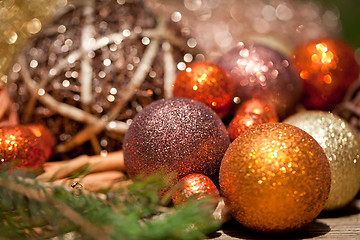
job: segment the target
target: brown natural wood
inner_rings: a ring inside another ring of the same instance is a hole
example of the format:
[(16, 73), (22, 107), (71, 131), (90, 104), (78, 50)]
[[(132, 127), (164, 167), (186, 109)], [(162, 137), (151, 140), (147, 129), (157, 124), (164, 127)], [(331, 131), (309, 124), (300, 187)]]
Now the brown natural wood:
[(209, 236), (212, 239), (220, 240), (231, 239), (254, 239), (258, 240), (267, 239), (323, 239), (334, 240), (338, 239), (349, 240), (360, 240), (360, 195), (353, 202), (343, 209), (335, 212), (327, 212), (321, 213), (319, 217), (302, 230), (290, 234), (280, 235), (264, 235), (250, 231), (234, 220), (227, 223), (218, 231)]

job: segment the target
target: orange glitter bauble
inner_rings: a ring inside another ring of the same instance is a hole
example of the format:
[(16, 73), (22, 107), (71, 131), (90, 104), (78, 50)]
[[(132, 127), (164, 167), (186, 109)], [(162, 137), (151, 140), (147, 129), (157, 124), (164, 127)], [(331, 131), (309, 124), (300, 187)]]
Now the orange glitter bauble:
[(229, 125), (228, 129), (230, 140), (233, 141), (241, 134), (245, 131), (253, 127), (264, 123), (269, 123), (268, 119), (259, 114), (251, 113), (243, 113), (241, 112), (236, 115), (232, 120)]
[(45, 154), (40, 142), (39, 138), (35, 136), (31, 130), (27, 127), (23, 126), (16, 126), (14, 127), (6, 127), (0, 128), (0, 166), (5, 163), (10, 163), (14, 165), (14, 167), (39, 167), (46, 161)]
[(268, 101), (264, 99), (256, 98), (252, 98), (248, 100), (241, 104), (236, 113), (236, 115), (241, 114), (247, 113), (251, 113), (258, 114), (267, 119), (268, 119), (268, 122), (278, 122), (279, 120), (276, 110), (273, 104), (272, 104)]
[(201, 102), (209, 107), (217, 113), (221, 118), (227, 115), (231, 109), (233, 98), (233, 86), (231, 81), (224, 70), (218, 66), (205, 61), (206, 62), (194, 62), (188, 65), (186, 69), (178, 73), (174, 86), (173, 91), (175, 97), (183, 97), (193, 99)]
[(255, 127), (245, 132), (232, 143), (225, 154), (221, 165), (219, 178), (221, 193), (233, 216), (243, 225), (256, 231), (268, 233), (277, 233), (293, 231), (303, 227), (315, 219), (322, 210), (329, 195), (331, 180), (330, 166), (324, 151), (314, 138), (299, 128), (283, 123), (267, 123)]
[(219, 192), (217, 188), (210, 178), (202, 174), (189, 174), (181, 179), (174, 188), (177, 188), (175, 192), (172, 197), (172, 200), (175, 206), (183, 205), (190, 198), (195, 198), (196, 200), (200, 200), (205, 198), (209, 198), (211, 205), (212, 203), (216, 206), (218, 202), (220, 197)]
[(53, 153), (56, 143), (55, 137), (54, 136), (48, 128), (43, 125), (39, 124), (37, 125), (28, 125), (28, 126), (35, 136), (39, 138), (40, 144), (44, 150), (45, 154), (46, 160), (49, 160)]
[(356, 61), (354, 52), (347, 44), (340, 40), (336, 39), (324, 39), (300, 46), (294, 51), (293, 58), (299, 74), (304, 83), (304, 95), (303, 102), (305, 106), (310, 109), (330, 110), (334, 108), (336, 104), (340, 103), (350, 85), (359, 77), (359, 67)]

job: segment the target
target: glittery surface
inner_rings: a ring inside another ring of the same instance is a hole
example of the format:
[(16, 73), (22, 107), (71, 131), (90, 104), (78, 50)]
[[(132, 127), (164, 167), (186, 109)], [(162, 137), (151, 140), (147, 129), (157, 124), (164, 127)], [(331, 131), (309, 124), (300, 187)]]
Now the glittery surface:
[(216, 205), (220, 197), (219, 192), (217, 188), (210, 178), (202, 174), (189, 174), (181, 179), (174, 188), (178, 188), (172, 196), (172, 200), (175, 206), (183, 204), (190, 198), (194, 197), (198, 200), (205, 198), (214, 199), (213, 203)]
[(221, 120), (212, 110), (201, 103), (196, 101), (183, 98), (171, 98), (159, 100), (144, 108), (144, 110), (135, 117), (128, 131), (125, 136), (123, 148), (125, 164), (127, 169), (127, 172), (131, 177), (140, 173), (146, 174), (150, 174), (164, 169), (167, 172), (173, 172), (180, 178), (192, 173), (200, 173), (209, 176), (213, 176), (218, 173), (222, 157), (230, 143), (227, 131)]
[(233, 99), (233, 85), (226, 72), (216, 65), (206, 62), (194, 62), (189, 64), (186, 69), (178, 73), (174, 86), (174, 97), (185, 97), (199, 101), (211, 108), (222, 118), (228, 114), (231, 108)]
[(322, 39), (299, 46), (294, 52), (293, 55), (294, 61), (299, 75), (304, 82), (304, 97), (303, 102), (306, 107), (310, 109), (326, 110), (330, 110), (335, 107), (336, 104), (340, 103), (350, 85), (359, 77), (359, 67), (355, 59), (354, 51), (343, 41), (336, 39)]
[(46, 160), (49, 160), (52, 155), (53, 154), (56, 143), (56, 142), (55, 138), (50, 130), (46, 126), (39, 124), (41, 125), (29, 125), (27, 126), (39, 140), (40, 144), (40, 145), (44, 150)]
[(223, 159), (220, 170), (220, 187), (221, 193), (233, 216), (245, 226), (256, 231), (273, 233), (293, 231), (302, 227), (311, 222), (320, 212), (323, 208), (330, 190), (331, 176), (329, 163), (324, 152), (319, 144), (308, 134), (299, 128), (283, 123), (267, 123), (255, 127), (247, 131), (237, 138), (229, 147)]
[(266, 97), (268, 101), (273, 104), (280, 118), (282, 118), (291, 113), (299, 100), (301, 95), (302, 87), (301, 81), (296, 75), (292, 68), (290, 61), (277, 51), (261, 45), (240, 42), (231, 50), (223, 55), (218, 61), (219, 65), (225, 69), (229, 73), (234, 85), (235, 91), (234, 96), (242, 101), (248, 100), (253, 97)]
[(268, 119), (268, 122), (278, 122), (278, 116), (274, 107), (271, 103), (267, 101), (262, 98), (251, 98), (240, 105), (236, 113), (236, 114), (251, 113), (258, 114)]
[(46, 161), (45, 154), (42, 148), (39, 140), (32, 132), (28, 127), (20, 126), (14, 127), (6, 127), (0, 128), (0, 166), (4, 163), (13, 163), (17, 167), (39, 167)]
[(332, 177), (331, 189), (329, 197), (325, 206), (325, 210), (331, 210), (339, 208), (347, 204), (353, 199), (360, 189), (360, 138), (348, 123), (339, 117), (328, 112), (316, 111), (305, 111), (307, 112), (302, 112), (285, 119), (285, 122), (296, 126), (304, 130), (314, 137), (324, 150), (329, 160), (331, 169)]
[(269, 122), (268, 119), (263, 116), (259, 114), (251, 113), (237, 113), (236, 115), (231, 121), (228, 127), (229, 137), (230, 135), (230, 140), (233, 141), (241, 134), (245, 131), (257, 125), (258, 125)]

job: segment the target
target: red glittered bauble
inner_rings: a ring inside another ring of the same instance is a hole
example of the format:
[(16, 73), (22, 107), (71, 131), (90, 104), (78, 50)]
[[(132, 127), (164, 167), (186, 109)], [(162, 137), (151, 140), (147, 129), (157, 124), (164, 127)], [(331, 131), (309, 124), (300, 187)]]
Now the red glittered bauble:
[(55, 137), (54, 136), (50, 130), (46, 126), (39, 124), (37, 125), (27, 125), (28, 128), (32, 131), (35, 136), (39, 138), (40, 145), (43, 147), (46, 159), (47, 160), (49, 160), (52, 155), (53, 154), (56, 143)]
[(355, 58), (354, 52), (347, 44), (340, 40), (336, 39), (322, 39), (298, 47), (294, 52), (293, 56), (299, 76), (303, 79), (304, 85), (304, 93), (303, 102), (305, 106), (310, 109), (330, 110), (334, 108), (336, 104), (340, 103), (350, 85), (359, 77), (359, 68)]
[(239, 114), (252, 113), (260, 115), (268, 120), (268, 122), (278, 122), (279, 120), (276, 111), (275, 107), (268, 101), (262, 98), (251, 98), (241, 104), (236, 113), (237, 116)]
[(206, 62), (194, 62), (188, 65), (186, 69), (178, 73), (174, 86), (173, 92), (175, 97), (183, 97), (193, 99), (201, 102), (213, 109), (221, 118), (227, 115), (231, 109), (233, 98), (233, 85), (226, 72), (218, 66), (205, 61)]
[(329, 194), (331, 182), (331, 174), (329, 162), (324, 151), (314, 138), (300, 128), (284, 123), (266, 123), (254, 127), (246, 131), (233, 141), (226, 152), (222, 161), (219, 175), (220, 191), (232, 215), (243, 225), (256, 231), (270, 233), (277, 233), (293, 231), (303, 227), (315, 219), (324, 207)]
[(130, 177), (140, 174), (148, 175), (163, 171), (166, 173), (173, 173), (177, 179), (185, 176), (191, 173), (200, 173), (212, 177), (216, 177), (219, 169), (222, 158), (230, 142), (226, 128), (219, 117), (209, 108), (203, 104), (194, 100), (182, 98), (171, 98), (159, 100), (149, 105), (134, 118), (125, 136), (123, 145), (125, 166)]
[(232, 141), (233, 141), (241, 134), (245, 131), (255, 126), (265, 123), (269, 122), (268, 119), (263, 116), (259, 114), (251, 113), (239, 113), (233, 118), (229, 125), (228, 130), (231, 142)]
[(7, 163), (13, 164), (16, 167), (39, 167), (46, 161), (45, 154), (40, 142), (39, 138), (35, 136), (31, 130), (27, 127), (23, 126), (17, 126), (13, 127), (6, 127), (0, 128), (0, 165)]
[(225, 54), (219, 59), (218, 64), (222, 67), (229, 73), (234, 85), (235, 90), (234, 97), (234, 102), (239, 102), (244, 101), (253, 97), (266, 97), (269, 102), (274, 105), (278, 114), (281, 119), (293, 112), (296, 105), (300, 98), (302, 90), (302, 85), (301, 81), (297, 76), (291, 65), (290, 61), (277, 51), (262, 45), (244, 43), (240, 42), (238, 45)]
[(218, 202), (220, 197), (219, 192), (217, 188), (210, 178), (202, 174), (189, 174), (181, 179), (174, 188), (177, 188), (175, 192), (172, 197), (172, 200), (175, 206), (181, 205), (185, 203), (190, 198), (195, 198), (196, 200), (200, 200), (205, 198), (209, 199), (215, 206)]

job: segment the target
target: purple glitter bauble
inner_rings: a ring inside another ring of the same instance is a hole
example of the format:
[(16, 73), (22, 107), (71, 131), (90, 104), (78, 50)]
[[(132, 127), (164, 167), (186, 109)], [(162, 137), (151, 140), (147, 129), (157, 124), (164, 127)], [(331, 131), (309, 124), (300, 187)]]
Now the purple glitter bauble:
[(124, 152), (125, 166), (130, 177), (140, 174), (148, 175), (163, 170), (167, 173), (174, 173), (178, 179), (192, 173), (200, 173), (212, 177), (216, 176), (219, 170), (222, 158), (230, 143), (226, 128), (218, 116), (211, 109), (199, 102), (192, 100), (181, 98), (171, 98), (156, 101), (145, 108), (134, 119), (125, 137), (123, 146)]
[(254, 97), (266, 97), (274, 105), (279, 116), (282, 119), (288, 115), (293, 111), (301, 96), (302, 88), (302, 84), (292, 67), (290, 61), (284, 57), (281, 53), (265, 46), (252, 44), (247, 44), (240, 42), (239, 44), (220, 58), (218, 62), (220, 66), (224, 68), (230, 75), (235, 87), (235, 101), (241, 102)]

